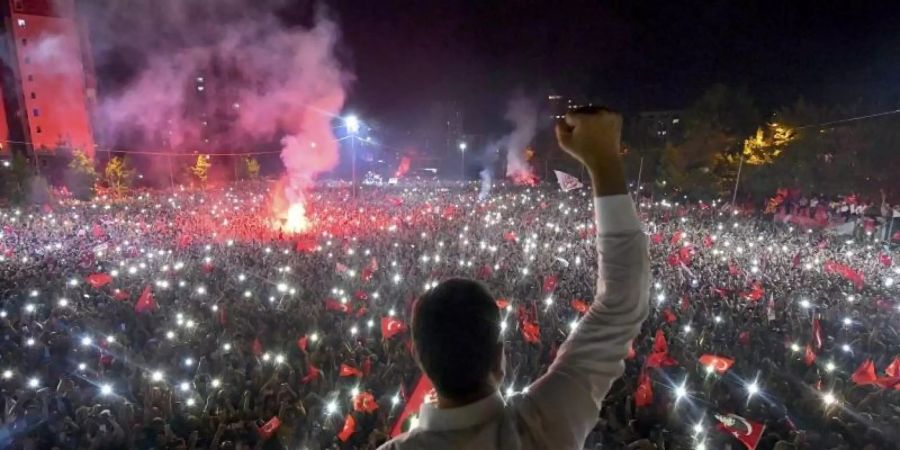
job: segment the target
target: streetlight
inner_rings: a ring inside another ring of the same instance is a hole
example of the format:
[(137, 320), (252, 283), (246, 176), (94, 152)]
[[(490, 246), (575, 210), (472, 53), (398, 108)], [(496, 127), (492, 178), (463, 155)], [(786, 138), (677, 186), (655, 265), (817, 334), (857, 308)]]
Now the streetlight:
[(458, 144), (458, 147), (461, 153), (461, 179), (465, 181), (465, 152), (467, 148), (467, 143), (463, 141)]
[(343, 120), (348, 133), (350, 134), (352, 157), (352, 185), (353, 195), (356, 196), (356, 159), (355, 140), (360, 128), (360, 121), (358, 117), (354, 115), (350, 115)]

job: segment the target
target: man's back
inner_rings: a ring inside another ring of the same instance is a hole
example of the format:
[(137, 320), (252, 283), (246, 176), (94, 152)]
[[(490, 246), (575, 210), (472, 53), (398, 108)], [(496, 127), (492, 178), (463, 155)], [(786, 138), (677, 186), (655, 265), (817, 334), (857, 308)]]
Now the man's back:
[(381, 448), (394, 450), (419, 449), (571, 449), (582, 448), (585, 438), (597, 422), (601, 402), (613, 382), (625, 370), (623, 361), (648, 312), (649, 269), (647, 237), (641, 230), (631, 199), (625, 194), (595, 198), (598, 233), (597, 241), (599, 266), (597, 296), (587, 313), (560, 349), (548, 372), (524, 392), (504, 401), (499, 392), (462, 407), (441, 409), (431, 404), (422, 405), (418, 428), (387, 443)]

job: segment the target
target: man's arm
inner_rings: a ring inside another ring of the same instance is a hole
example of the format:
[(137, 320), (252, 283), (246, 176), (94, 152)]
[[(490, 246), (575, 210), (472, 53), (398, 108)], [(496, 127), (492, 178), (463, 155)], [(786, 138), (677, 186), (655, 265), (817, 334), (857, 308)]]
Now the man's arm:
[(632, 201), (628, 195), (619, 152), (621, 117), (614, 113), (601, 112), (594, 114), (568, 114), (565, 124), (558, 124), (557, 134), (561, 147), (584, 164), (591, 176), (594, 193), (595, 219), (597, 230), (598, 274), (596, 297), (588, 312), (561, 347), (557, 357), (546, 374), (534, 383), (523, 401), (522, 416), (533, 438), (555, 448), (581, 448), (587, 435), (597, 422), (601, 403), (613, 383), (624, 371), (624, 359), (648, 312), (649, 278), (649, 259), (647, 238), (641, 229)]

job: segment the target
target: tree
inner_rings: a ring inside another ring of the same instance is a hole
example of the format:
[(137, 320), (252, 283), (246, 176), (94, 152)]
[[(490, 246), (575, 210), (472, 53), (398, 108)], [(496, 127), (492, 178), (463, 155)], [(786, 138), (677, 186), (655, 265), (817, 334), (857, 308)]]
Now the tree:
[(32, 176), (32, 167), (27, 158), (20, 153), (14, 152), (9, 167), (2, 167), (0, 170), (4, 170), (2, 181), (3, 196), (13, 204), (20, 204), (26, 201), (28, 196), (28, 192), (29, 180)]
[(135, 173), (129, 166), (123, 157), (117, 156), (110, 159), (106, 165), (104, 171), (106, 182), (115, 197), (123, 197), (131, 187)]
[(92, 160), (83, 152), (79, 150), (75, 150), (69, 163), (65, 175), (66, 186), (75, 198), (82, 200), (88, 200), (94, 195), (94, 186), (98, 177)]
[(200, 154), (197, 158), (195, 163), (190, 169), (191, 172), (196, 179), (199, 180), (202, 186), (205, 186), (208, 178), (208, 171), (211, 166), (210, 159), (210, 155)]
[(743, 151), (745, 139), (759, 126), (759, 116), (752, 99), (745, 89), (734, 89), (721, 85), (715, 85), (709, 89), (686, 111), (684, 116), (685, 128), (684, 139), (665, 148), (661, 160), (661, 168), (663, 180), (670, 181), (677, 187), (690, 194), (707, 196), (717, 192), (725, 192), (734, 181), (737, 170), (737, 159), (728, 157), (738, 155)]
[(252, 180), (258, 179), (260, 170), (260, 165), (256, 158), (252, 157), (248, 157), (244, 159), (246, 172), (248, 177)]

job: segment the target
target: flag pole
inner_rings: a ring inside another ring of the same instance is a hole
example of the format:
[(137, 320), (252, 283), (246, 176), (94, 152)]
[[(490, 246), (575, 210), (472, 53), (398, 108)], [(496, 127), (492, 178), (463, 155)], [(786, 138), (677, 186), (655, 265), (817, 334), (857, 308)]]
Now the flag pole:
[(744, 158), (742, 153), (741, 158), (739, 164), (733, 192), (732, 204), (732, 208), (734, 208), (739, 185), (742, 168)]

